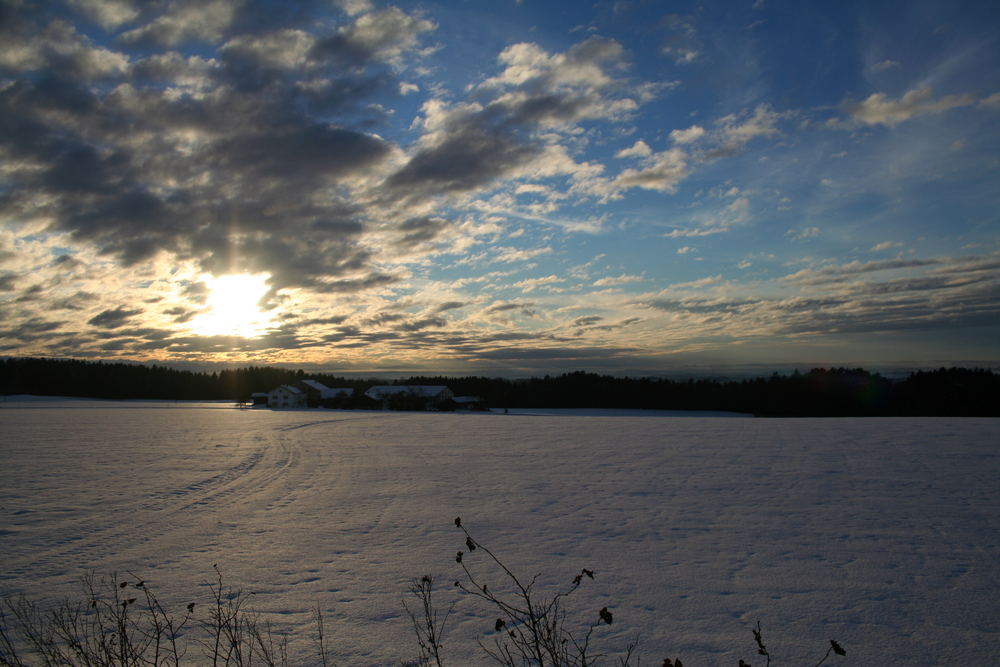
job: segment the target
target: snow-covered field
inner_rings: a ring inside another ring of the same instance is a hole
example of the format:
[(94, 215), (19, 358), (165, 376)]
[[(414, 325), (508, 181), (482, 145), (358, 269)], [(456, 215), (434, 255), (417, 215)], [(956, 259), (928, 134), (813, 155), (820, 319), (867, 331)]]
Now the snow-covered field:
[[(135, 572), (172, 604), (208, 600), (207, 583), (217, 562), (229, 582), (254, 592), (253, 601), (280, 629), (296, 631), (292, 656), (309, 660), (312, 607), (322, 607), (334, 659), (340, 665), (391, 664), (418, 654), (401, 603), (410, 579), (428, 573), (438, 578), (442, 605), (460, 595), (450, 584), (461, 573), (453, 557), (464, 541), (452, 522), (455, 516), (519, 572), (564, 584), (585, 566), (597, 572), (570, 600), (593, 616), (606, 605), (616, 622), (598, 632), (601, 645), (622, 648), (638, 634), (645, 665), (680, 656), (689, 665), (734, 665), (739, 657), (757, 663), (750, 629), (760, 619), (775, 665), (814, 665), (834, 637), (848, 650), (847, 658), (830, 657), (829, 665), (994, 665), (1000, 650), (1000, 419), (772, 419), (565, 414), (468, 414), (239, 410), (225, 404), (8, 401), (0, 403), (0, 591), (50, 599), (74, 591), (83, 572)], [(459, 599), (444, 644), (451, 665), (485, 664), (473, 639), (489, 635), (496, 615), (470, 598)]]

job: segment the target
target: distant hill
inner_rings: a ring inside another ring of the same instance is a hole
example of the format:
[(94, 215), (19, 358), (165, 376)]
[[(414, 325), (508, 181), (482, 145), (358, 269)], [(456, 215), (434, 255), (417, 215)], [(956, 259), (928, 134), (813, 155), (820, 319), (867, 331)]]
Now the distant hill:
[(680, 410), (723, 410), (778, 417), (863, 416), (1000, 416), (1000, 375), (988, 369), (945, 368), (915, 372), (901, 380), (891, 380), (862, 369), (835, 368), (741, 380), (676, 379), (616, 377), (583, 372), (524, 379), (477, 377), (418, 376), (390, 382), (376, 378), (363, 380), (271, 367), (254, 367), (201, 373), (162, 366), (132, 363), (33, 358), (0, 359), (0, 395), (31, 394), (116, 399), (247, 400), (253, 392), (267, 391), (281, 384), (313, 379), (328, 386), (353, 387), (358, 394), (375, 384), (446, 385), (457, 395), (479, 396), (492, 408), (618, 408)]

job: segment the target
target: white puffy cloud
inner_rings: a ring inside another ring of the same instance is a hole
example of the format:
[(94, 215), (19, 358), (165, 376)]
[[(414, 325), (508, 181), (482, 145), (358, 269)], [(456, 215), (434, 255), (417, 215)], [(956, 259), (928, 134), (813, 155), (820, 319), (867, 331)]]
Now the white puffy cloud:
[(615, 154), (615, 158), (624, 158), (635, 157), (644, 158), (650, 156), (653, 151), (643, 140), (637, 140), (631, 147), (621, 150)]
[(670, 136), (671, 140), (679, 144), (689, 144), (696, 141), (705, 135), (705, 130), (700, 126), (695, 125), (683, 130), (676, 129), (671, 131)]
[(642, 169), (625, 169), (614, 181), (615, 186), (622, 188), (635, 187), (669, 193), (675, 192), (680, 182), (684, 180), (690, 173), (687, 153), (677, 148), (673, 148), (649, 155), (644, 159)]
[(526, 42), (508, 46), (497, 58), (506, 68), (500, 75), (486, 80), (482, 85), (486, 87), (519, 87), (533, 82), (561, 88), (571, 87), (602, 88), (614, 83), (615, 79), (609, 70), (623, 67), (624, 50), (618, 42), (600, 37), (592, 37), (573, 46), (564, 53), (549, 54), (536, 44)]

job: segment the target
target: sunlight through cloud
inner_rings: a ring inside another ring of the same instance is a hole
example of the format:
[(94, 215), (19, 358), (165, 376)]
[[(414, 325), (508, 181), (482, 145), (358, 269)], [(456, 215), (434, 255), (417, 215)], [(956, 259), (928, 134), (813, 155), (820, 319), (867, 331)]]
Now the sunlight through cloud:
[(210, 291), (207, 301), (207, 310), (192, 320), (192, 328), (196, 334), (205, 336), (224, 335), (252, 338), (263, 335), (273, 325), (272, 316), (260, 309), (259, 302), (268, 290), (267, 282), (269, 275), (234, 274), (205, 279)]

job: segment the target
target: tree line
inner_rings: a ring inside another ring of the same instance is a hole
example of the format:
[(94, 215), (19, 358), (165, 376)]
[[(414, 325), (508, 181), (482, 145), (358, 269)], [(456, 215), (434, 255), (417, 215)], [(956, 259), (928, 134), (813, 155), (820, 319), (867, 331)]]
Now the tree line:
[(806, 372), (739, 380), (697, 379), (679, 380), (655, 377), (620, 377), (584, 372), (520, 379), (485, 377), (418, 376), (394, 380), (349, 378), (277, 367), (252, 367), (205, 372), (175, 369), (167, 366), (134, 363), (35, 358), (9, 358), (0, 360), (0, 395), (24, 394), (112, 399), (218, 400), (246, 401), (253, 392), (266, 392), (278, 386), (313, 379), (333, 388), (353, 388), (358, 395), (375, 384), (446, 385), (457, 395), (478, 396), (491, 408), (608, 408), (735, 411), (764, 416), (1000, 416), (1000, 374), (988, 369), (947, 368), (913, 372), (906, 379), (892, 380), (860, 368), (813, 369)]

